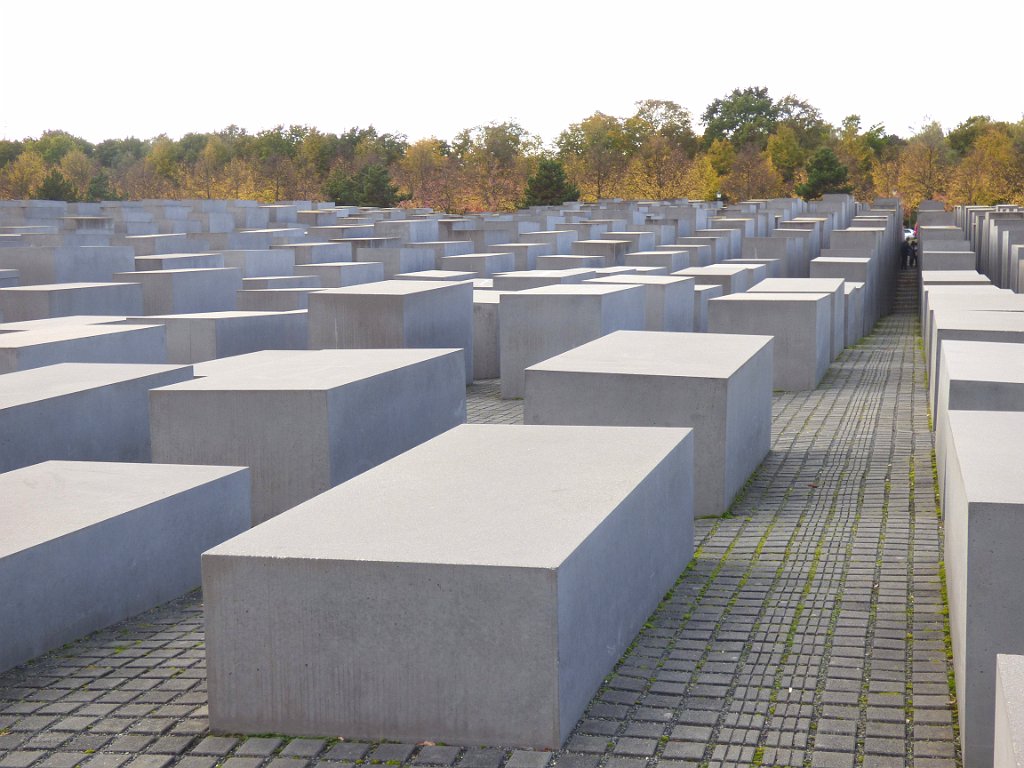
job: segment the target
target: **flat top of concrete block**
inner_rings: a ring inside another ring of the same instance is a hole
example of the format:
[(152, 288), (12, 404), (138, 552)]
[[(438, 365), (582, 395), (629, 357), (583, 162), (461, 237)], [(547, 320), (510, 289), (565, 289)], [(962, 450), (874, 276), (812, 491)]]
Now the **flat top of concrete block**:
[(854, 282), (846, 281), (844, 287), (845, 293), (848, 295), (857, 291), (862, 290), (865, 284), (862, 282)]
[(772, 341), (773, 337), (753, 335), (638, 331), (617, 331), (526, 368), (530, 370), (666, 376), (690, 378), (727, 378)]
[(44, 329), (20, 331), (0, 334), (0, 349), (12, 349), (25, 348), (58, 342), (108, 335), (131, 333), (137, 333), (147, 329), (160, 328), (162, 333), (163, 326), (156, 324), (134, 324), (126, 325), (118, 324), (116, 325), (63, 325)]
[(969, 270), (925, 270), (921, 272), (921, 279), (923, 283), (936, 283), (951, 282), (987, 284), (991, 282), (988, 277)]
[[(667, 458), (690, 429), (473, 424), (455, 428), (212, 549), (206, 556), (244, 556), (373, 562), (482, 565), (551, 570), (559, 567), (652, 470)], [(565, 458), (572, 457), (573, 471), (566, 471)]]
[(844, 282), (843, 278), (767, 278), (749, 289), (752, 292), (791, 293), (789, 292), (832, 293), (839, 290)]
[(717, 285), (695, 285), (694, 289), (696, 293), (703, 294), (707, 294), (711, 297), (715, 297), (723, 295), (723, 286), (715, 284)]
[(381, 262), (373, 262), (364, 261), (360, 262), (323, 262), (311, 264), (306, 264), (296, 265), (296, 270), (307, 270), (345, 268), (352, 268), (357, 267), (362, 268), (366, 268), (373, 265), (381, 265)]
[(145, 270), (130, 272), (115, 273), (115, 277), (129, 277), (138, 275), (143, 276), (170, 276), (184, 274), (195, 274), (220, 273), (228, 272), (235, 273), (239, 273), (238, 268), (228, 267), (215, 267), (203, 268), (197, 267), (195, 268), (185, 268), (161, 270)]
[[(871, 260), (869, 257), (834, 257), (820, 256), (812, 260), (812, 263), (825, 263), (848, 264), (854, 263), (857, 264), (870, 264)], [(803, 278), (790, 278), (793, 279), (805, 279)]]
[(0, 558), (92, 526), (122, 514), (159, 501), (221, 478), (249, 470), (241, 467), (96, 462), (49, 461), (0, 474), (0, 527), (5, 533), (0, 539)]
[(943, 343), (943, 359), (951, 380), (979, 382), (1024, 383), (1024, 345), (1009, 343), (949, 340)]
[(570, 277), (578, 275), (587, 275), (596, 274), (595, 269), (577, 268), (569, 268), (567, 269), (539, 269), (497, 273), (497, 276), (504, 278), (522, 278), (539, 277), (543, 278), (554, 277)]
[(624, 274), (599, 277), (588, 280), (586, 284), (614, 284), (637, 285), (670, 285), (684, 283), (694, 283), (693, 278), (678, 276), (656, 275)]
[(1024, 311), (1000, 311), (979, 309), (975, 310), (949, 309), (934, 309), (934, 328), (939, 329), (987, 330), (996, 330), (1019, 331), (1024, 330)]
[[(77, 283), (40, 284), (27, 286), (15, 286), (0, 289), (6, 292), (41, 292), (70, 291), (92, 289), (122, 287), (127, 284), (124, 282), (81, 282)], [(136, 273), (121, 273), (129, 275)]]
[(153, 391), (211, 391), (230, 390), (269, 391), (284, 390), (325, 391), (370, 378), (408, 366), (447, 356), (462, 351), (454, 349), (328, 349), (324, 350), (269, 350), (204, 362), (194, 366), (195, 375), (202, 378), (160, 388)]
[(448, 280), (454, 281), (471, 279), (477, 276), (478, 272), (451, 270), (424, 270), (419, 272), (404, 273), (395, 276), (399, 278), (414, 280), (418, 278), (423, 279)]
[(473, 295), (473, 300), (474, 304), (499, 304), (501, 296), (510, 292), (497, 290), (474, 290)]
[(461, 281), (425, 280), (401, 280), (388, 280), (317, 291), (325, 295), (367, 295), (390, 296), (403, 296), (434, 291), (450, 290), (467, 284)]
[(961, 411), (953, 410), (948, 413), (950, 439), (961, 468), (967, 498), (970, 503), (1007, 504), (1019, 507), (1024, 506), (1024, 486), (1020, 481), (1020, 455), (1024, 445), (1024, 412)]
[(699, 267), (691, 267), (676, 271), (672, 275), (683, 276), (696, 276), (712, 274), (721, 275), (733, 275), (742, 273), (747, 271), (747, 266), (741, 265), (731, 265), (719, 263), (711, 265)]
[(117, 323), (127, 319), (123, 316), (77, 315), (25, 321), (18, 321), (6, 323), (0, 323), (0, 331), (18, 331), (41, 330), (66, 326), (76, 326), (99, 325)]
[(0, 409), (27, 404), (82, 391), (133, 380), (161, 373), (181, 370), (191, 372), (191, 366), (146, 364), (70, 363), (61, 363), (42, 367), (13, 372), (0, 376)]
[(629, 286), (619, 282), (612, 285), (597, 285), (590, 283), (548, 285), (516, 292), (511, 292), (506, 296), (539, 296), (543, 295), (564, 296), (602, 296), (635, 289), (639, 289), (639, 286)]
[(798, 302), (815, 302), (829, 297), (830, 293), (792, 292), (771, 292), (763, 291), (754, 293), (754, 292), (739, 293), (713, 298), (714, 302), (755, 302), (772, 303), (783, 302), (787, 303)]
[(182, 253), (172, 253), (140, 256), (136, 256), (135, 259), (140, 260), (170, 260), (208, 257), (221, 255), (231, 253), (248, 253), (245, 251), (218, 251), (216, 252)]
[[(154, 324), (164, 321), (189, 320), (239, 320), (256, 317), (279, 317), (283, 315), (297, 314), (296, 312), (252, 311), (239, 311), (230, 310), (201, 313), (136, 316), (125, 318), (129, 323), (147, 323)], [(306, 309), (297, 311), (305, 313)]]

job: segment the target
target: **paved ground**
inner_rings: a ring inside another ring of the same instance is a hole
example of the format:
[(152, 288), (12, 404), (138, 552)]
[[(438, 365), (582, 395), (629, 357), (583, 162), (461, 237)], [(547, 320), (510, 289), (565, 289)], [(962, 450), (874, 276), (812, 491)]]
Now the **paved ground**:
[[(352, 762), (494, 768), (541, 768), (552, 761), (562, 768), (670, 768), (678, 766), (933, 767), (960, 765), (950, 694), (940, 570), (941, 531), (935, 507), (923, 361), (916, 347), (913, 315), (885, 319), (875, 334), (844, 354), (817, 391), (775, 397), (772, 452), (728, 518), (698, 521), (698, 555), (599, 692), (561, 753), (430, 745), (357, 743), (328, 739), (210, 737), (207, 726), (201, 601), (192, 595), (95, 634), (0, 677), (0, 768), (119, 768), (164, 768), (176, 763), (184, 768), (304, 768), (338, 768)], [(470, 389), (470, 421), (515, 422), (521, 418), (521, 403), (498, 401), (496, 382)]]

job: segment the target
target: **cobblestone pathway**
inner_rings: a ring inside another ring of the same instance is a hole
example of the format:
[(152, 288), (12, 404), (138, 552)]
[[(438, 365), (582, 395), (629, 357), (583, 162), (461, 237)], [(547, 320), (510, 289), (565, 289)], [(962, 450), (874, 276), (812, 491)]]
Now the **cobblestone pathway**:
[[(772, 451), (729, 517), (697, 521), (698, 555), (599, 692), (561, 753), (407, 744), (368, 744), (325, 739), (211, 737), (207, 729), (201, 601), (192, 595), (95, 634), (0, 677), (0, 768), (119, 768), (164, 768), (175, 763), (186, 768), (305, 768), (314, 764), (334, 768), (355, 762), (488, 768), (541, 768), (553, 762), (562, 768), (679, 768), (683, 766), (952, 767), (960, 764), (949, 692), (940, 568), (941, 532), (935, 506), (923, 362), (916, 347), (913, 315), (892, 315), (871, 336), (845, 352), (817, 391), (775, 396)], [(491, 381), (470, 388), (469, 421), (514, 422), (521, 418), (521, 403), (497, 400), (497, 383)]]

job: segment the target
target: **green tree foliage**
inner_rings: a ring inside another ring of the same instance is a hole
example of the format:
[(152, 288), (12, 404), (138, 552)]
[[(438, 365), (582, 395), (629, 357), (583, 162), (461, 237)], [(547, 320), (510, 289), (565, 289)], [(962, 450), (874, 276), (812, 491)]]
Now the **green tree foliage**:
[(742, 89), (734, 89), (729, 95), (714, 100), (705, 110), (700, 119), (705, 126), (704, 139), (705, 146), (710, 146), (715, 139), (728, 140), (737, 147), (754, 142), (761, 150), (766, 146), (768, 137), (775, 129), (781, 115), (780, 109), (770, 96), (765, 87), (749, 87)]
[(355, 174), (347, 174), (339, 167), (331, 174), (324, 188), (324, 195), (339, 205), (347, 205), (385, 207), (393, 207), (401, 200), (398, 187), (392, 183), (387, 169), (383, 165), (375, 164), (363, 168)]
[(56, 169), (52, 169), (40, 185), (33, 193), (33, 199), (75, 202), (77, 198), (73, 185)]
[(567, 180), (562, 163), (555, 159), (543, 158), (538, 162), (537, 171), (528, 179), (523, 202), (523, 207), (550, 205), (560, 205), (567, 201), (573, 201), (579, 198), (579, 189)]
[(847, 183), (849, 173), (847, 168), (840, 161), (833, 150), (827, 147), (823, 147), (816, 152), (809, 162), (807, 169), (808, 178), (806, 183), (797, 185), (796, 190), (797, 194), (807, 200), (815, 199), (827, 193), (849, 193), (852, 189)]
[(92, 202), (120, 199), (112, 188), (109, 176), (106, 171), (101, 170), (91, 179), (87, 188), (85, 196), (85, 200)]

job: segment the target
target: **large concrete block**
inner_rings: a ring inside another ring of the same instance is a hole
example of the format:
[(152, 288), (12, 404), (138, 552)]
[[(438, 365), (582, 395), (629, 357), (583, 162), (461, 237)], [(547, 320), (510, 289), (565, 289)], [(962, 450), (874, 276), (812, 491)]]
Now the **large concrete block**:
[(137, 283), (115, 282), (111, 283), (67, 283), (48, 285), (21, 286), (0, 289), (0, 316), (7, 322), (23, 321), (77, 315), (90, 315), (123, 316), (143, 314), (143, 295), (141, 286)]
[(18, 269), (20, 278), (19, 285), (42, 285), (60, 283), (87, 283), (110, 282), (114, 273), (134, 269), (134, 253), (131, 248), (124, 246), (95, 246), (65, 247), (13, 247), (0, 249), (0, 268)]
[(771, 337), (758, 336), (636, 332), (620, 331), (580, 346), (525, 369), (524, 423), (626, 426), (687, 427), (694, 429), (695, 487), (694, 515), (722, 515), (770, 449), (773, 369)]
[(750, 288), (750, 293), (824, 293), (829, 295), (830, 360), (836, 360), (845, 347), (845, 291), (843, 287), (844, 280), (840, 278), (799, 278), (795, 279), (766, 279)]
[(192, 379), (191, 366), (63, 363), (0, 375), (0, 473), (51, 459), (144, 462), (150, 460), (149, 407), (148, 390)]
[(501, 393), (504, 399), (522, 397), (524, 390), (524, 372), (527, 367), (617, 330), (643, 330), (646, 323), (644, 289), (640, 286), (587, 284), (583, 285), (556, 285), (502, 294), (499, 304)]
[(441, 270), (449, 270), (473, 272), (482, 277), (492, 277), (495, 273), (511, 271), (516, 268), (514, 254), (510, 252), (493, 252), (489, 253), (452, 255), (441, 257)]
[(205, 363), (195, 369), (200, 379), (151, 391), (151, 430), (154, 462), (240, 465), (253, 468), (253, 524), (257, 524), (466, 420), (463, 358), (459, 350), (372, 350), (267, 351)]
[(744, 293), (712, 299), (709, 304), (708, 331), (714, 334), (762, 334), (774, 336), (774, 388), (790, 391), (815, 389), (820, 382), (830, 363), (830, 339), (832, 324), (830, 294), (817, 293)]
[(664, 268), (669, 273), (688, 268), (692, 265), (689, 251), (680, 247), (679, 251), (666, 249), (642, 252), (627, 253), (624, 258), (624, 266), (647, 266)]
[(721, 284), (703, 285), (695, 285), (694, 298), (694, 311), (693, 330), (696, 332), (707, 332), (708, 328), (708, 308), (710, 300), (724, 295)]
[(0, 374), (68, 362), (160, 364), (167, 362), (164, 327), (160, 325), (118, 326), (95, 325), (66, 325), (27, 331), (0, 333)]
[(981, 341), (1020, 344), (1024, 343), (1024, 312), (1014, 311), (967, 311), (941, 310), (934, 313), (928, 365), (929, 396), (932, 413), (936, 413), (938, 406), (938, 374), (945, 343), (952, 340)]
[(291, 250), (284, 247), (280, 249), (244, 250), (227, 250), (222, 252), (223, 266), (238, 269), (241, 273), (243, 278), (250, 278), (294, 275), (296, 263), (295, 253)]
[(150, 271), (176, 269), (194, 269), (221, 268), (226, 267), (223, 253), (203, 253), (167, 254), (148, 256), (136, 256), (133, 263), (121, 272), (136, 271)]
[(308, 310), (308, 296), (321, 290), (317, 288), (272, 288), (268, 289), (242, 290), (237, 292), (236, 305), (239, 311), (267, 313), (265, 312), (291, 312)]
[(750, 289), (752, 273), (744, 266), (728, 266), (720, 264), (714, 264), (706, 267), (692, 267), (677, 271), (673, 275), (693, 278), (698, 285), (720, 285), (724, 295), (743, 292)]
[(846, 346), (851, 346), (857, 343), (865, 333), (865, 284), (858, 282), (844, 282), (845, 300), (845, 340)]
[(431, 251), (406, 247), (385, 247), (357, 248), (355, 257), (356, 261), (376, 262), (381, 264), (385, 279), (389, 280), (398, 274), (435, 269), (437, 265), (436, 260)]
[[(488, 246), (484, 250), (491, 252), (507, 252), (513, 254), (515, 262), (514, 270), (519, 271), (535, 269), (537, 256), (554, 254), (554, 247), (548, 243), (518, 243), (504, 244), (500, 243)], [(463, 252), (470, 253), (471, 249)]]
[(238, 311), (127, 318), (126, 323), (161, 323), (165, 329), (168, 362), (180, 364), (189, 364), (270, 349), (301, 350), (308, 348), (308, 315), (302, 311), (280, 312), (253, 312)]
[(500, 377), (499, 330), (499, 308), (501, 292), (492, 290), (475, 290), (473, 294), (473, 360), (475, 380), (493, 379)]
[(318, 277), (323, 288), (338, 288), (380, 281), (384, 280), (384, 274), (383, 263), (366, 261), (364, 262), (341, 262), (303, 265), (295, 265), (295, 275), (308, 275)]
[(993, 768), (1024, 768), (1024, 655), (997, 654), (996, 693), (994, 723)]
[[(457, 744), (500, 744), (556, 749), (566, 738), (598, 687), (692, 555), (692, 439), (688, 429), (467, 425), (451, 431), (204, 554), (204, 595), (211, 728), (221, 732), (276, 732), (415, 742), (429, 738)], [(573, 472), (565, 472), (566, 457), (572, 457)]]
[(466, 383), (473, 381), (473, 285), (467, 282), (390, 280), (381, 282), (327, 290), (309, 295), (310, 349), (435, 348), (462, 348), (464, 353)]
[(600, 257), (593, 256), (571, 255), (556, 254), (547, 256), (538, 256), (536, 260), (537, 270), (599, 269), (609, 263)]
[(242, 289), (242, 275), (237, 268), (210, 268), (206, 269), (175, 269), (122, 273), (114, 276), (116, 281), (142, 284), (143, 311), (124, 313), (128, 315), (144, 314), (153, 315), (183, 314), (234, 310), (236, 306), (236, 293)]
[(178, 596), (200, 584), (200, 553), (247, 529), (249, 517), (249, 474), (246, 468), (51, 461), (0, 475), (0, 602), (0, 625), (4, 626), (0, 654), (0, 671)]
[(495, 290), (510, 291), (521, 291), (550, 285), (569, 284), (576, 284), (598, 276), (595, 269), (572, 269), (544, 270), (537, 269), (497, 274), (493, 279), (493, 286)]
[(1024, 447), (1024, 412), (949, 411), (950, 444), (944, 513), (945, 539), (945, 562), (949, 607), (949, 618), (964, 764), (971, 768), (993, 765), (993, 755), (997, 654), (1024, 654), (1024, 635), (1020, 630), (1020, 618), (1024, 613), (1024, 590), (1019, 589), (1024, 576), (1019, 544), (1024, 533), (1024, 489), (1020, 481), (1019, 457)]
[(937, 476), (940, 489), (940, 498), (944, 498), (945, 480), (948, 467), (949, 439), (948, 413), (952, 410), (989, 411), (1024, 411), (1024, 344), (991, 342), (972, 340), (946, 340), (942, 345), (942, 352), (938, 368), (937, 405), (934, 411), (935, 449)]
[(586, 284), (612, 284), (639, 285), (643, 287), (645, 294), (645, 331), (668, 331), (691, 332), (693, 328), (694, 281), (689, 278), (670, 276), (655, 276), (620, 274), (587, 280)]

